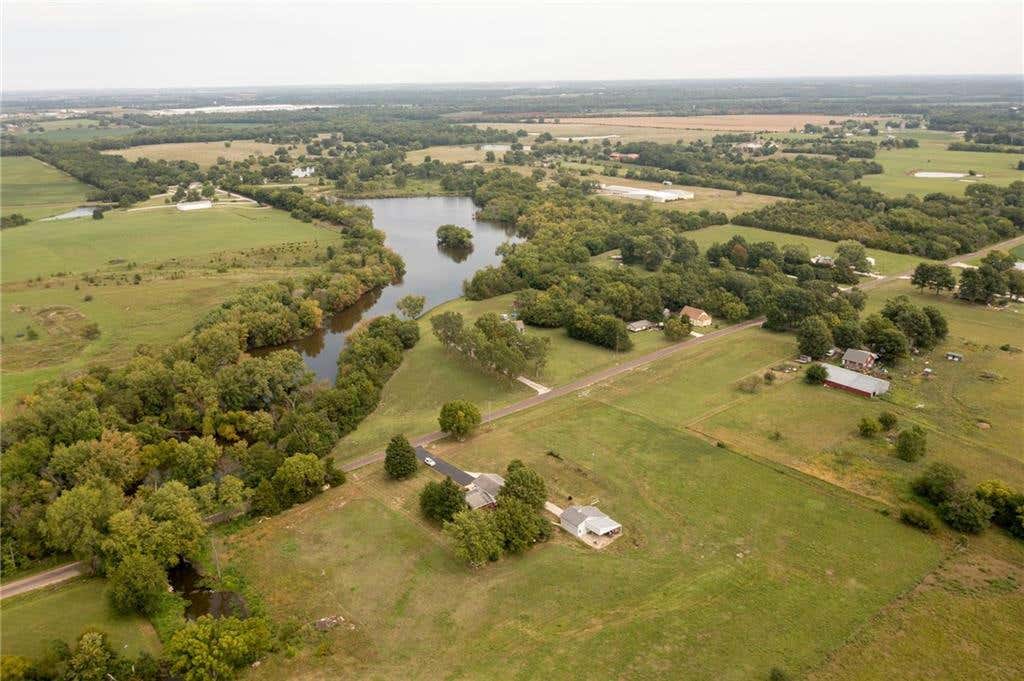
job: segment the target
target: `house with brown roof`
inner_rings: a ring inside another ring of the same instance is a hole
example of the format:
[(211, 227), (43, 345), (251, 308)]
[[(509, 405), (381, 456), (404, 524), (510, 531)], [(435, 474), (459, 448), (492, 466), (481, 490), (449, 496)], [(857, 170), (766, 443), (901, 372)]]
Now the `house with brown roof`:
[(706, 327), (711, 325), (713, 321), (711, 315), (702, 309), (689, 306), (684, 306), (680, 312), (680, 316), (684, 316), (688, 318), (693, 326), (700, 327)]
[(844, 368), (856, 371), (870, 371), (874, 366), (878, 358), (877, 354), (866, 350), (852, 349), (847, 349), (842, 358), (842, 364)]

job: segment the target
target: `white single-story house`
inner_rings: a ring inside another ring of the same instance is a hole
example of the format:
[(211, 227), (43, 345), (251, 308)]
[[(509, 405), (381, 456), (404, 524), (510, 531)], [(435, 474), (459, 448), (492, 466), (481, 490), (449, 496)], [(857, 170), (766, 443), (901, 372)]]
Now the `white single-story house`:
[(636, 320), (638, 321), (631, 322), (626, 325), (627, 330), (634, 333), (648, 330), (656, 328), (660, 325), (649, 320)]
[(177, 209), (181, 211), (186, 211), (206, 209), (211, 208), (213, 204), (211, 200), (198, 200), (200, 201), (182, 202), (176, 204)]
[(713, 321), (712, 316), (702, 309), (689, 306), (684, 306), (679, 314), (688, 318), (693, 326), (702, 327), (706, 327), (711, 325)]
[(296, 168), (291, 171), (291, 176), (297, 178), (304, 178), (309, 177), (315, 174), (315, 167), (311, 166), (303, 167)]
[(818, 254), (811, 258), (811, 264), (813, 265), (827, 267), (834, 267), (834, 259), (830, 256)]
[(563, 511), (560, 517), (560, 525), (568, 532), (579, 538), (589, 532), (599, 536), (614, 535), (621, 531), (621, 525), (602, 512), (596, 506), (570, 506)]
[(466, 487), (465, 500), (472, 510), (494, 507), (497, 503), (497, 497), (506, 482), (502, 476), (490, 473), (480, 473)]

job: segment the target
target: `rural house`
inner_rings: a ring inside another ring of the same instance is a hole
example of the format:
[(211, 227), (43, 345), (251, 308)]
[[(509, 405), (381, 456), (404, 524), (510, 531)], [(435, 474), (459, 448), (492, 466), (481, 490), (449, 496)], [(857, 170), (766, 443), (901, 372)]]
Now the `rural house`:
[(866, 397), (873, 397), (889, 392), (890, 382), (846, 369), (827, 364), (822, 364), (828, 375), (823, 385), (840, 389)]
[(621, 531), (621, 525), (602, 512), (596, 506), (570, 506), (563, 511), (559, 519), (561, 527), (580, 539), (589, 532), (598, 536), (614, 535)]
[(693, 326), (700, 327), (706, 327), (711, 325), (713, 321), (711, 315), (702, 309), (689, 306), (684, 306), (681, 311), (680, 315), (688, 318)]
[(309, 177), (315, 174), (315, 168), (312, 166), (303, 167), (296, 168), (291, 171), (291, 176), (297, 178), (304, 178)]
[(878, 358), (878, 355), (869, 351), (856, 349), (847, 349), (842, 358), (842, 365), (847, 369), (858, 371), (868, 371), (873, 368)]
[(498, 494), (505, 484), (504, 478), (500, 475), (488, 473), (480, 473), (466, 487), (465, 500), (472, 510), (483, 508), (491, 508), (496, 506)]
[(637, 321), (631, 322), (626, 325), (627, 331), (635, 333), (653, 329), (658, 327), (657, 323), (647, 320), (639, 320)]
[(834, 267), (834, 259), (830, 256), (818, 254), (811, 258), (811, 264), (816, 266), (829, 267)]

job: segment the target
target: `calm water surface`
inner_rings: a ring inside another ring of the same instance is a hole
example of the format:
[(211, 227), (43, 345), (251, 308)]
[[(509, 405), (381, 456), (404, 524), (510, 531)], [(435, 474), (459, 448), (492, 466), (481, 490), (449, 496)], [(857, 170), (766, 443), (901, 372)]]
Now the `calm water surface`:
[[(425, 311), (462, 295), (462, 282), (477, 270), (501, 262), (494, 250), (505, 241), (520, 241), (506, 228), (498, 224), (475, 220), (474, 215), (476, 209), (471, 199), (464, 197), (418, 197), (351, 201), (352, 204), (367, 206), (373, 210), (375, 227), (385, 232), (387, 245), (404, 259), (407, 273), (401, 282), (367, 294), (349, 308), (325, 320), (324, 328), (317, 333), (287, 346), (298, 351), (317, 378), (333, 382), (337, 372), (337, 358), (344, 345), (346, 334), (362, 320), (395, 312), (395, 303), (404, 296), (412, 294), (426, 296)], [(443, 250), (436, 244), (436, 228), (444, 224), (455, 224), (473, 231), (473, 248), (468, 251)]]

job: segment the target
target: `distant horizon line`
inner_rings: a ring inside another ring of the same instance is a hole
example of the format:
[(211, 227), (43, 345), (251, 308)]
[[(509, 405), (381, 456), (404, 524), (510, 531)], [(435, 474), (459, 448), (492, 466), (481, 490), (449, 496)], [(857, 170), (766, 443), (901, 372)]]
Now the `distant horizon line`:
[[(716, 76), (681, 78), (625, 78), (603, 79), (502, 80), (480, 81), (469, 80), (412, 82), (404, 81), (365, 83), (330, 83), (214, 85), (118, 86), (102, 87), (53, 87), (0, 89), (0, 97), (15, 95), (53, 95), (79, 93), (169, 92), (190, 91), (200, 94), (204, 91), (232, 91), (278, 89), (345, 89), (349, 90), (372, 89), (446, 88), (467, 87), (482, 89), (487, 86), (511, 88), (568, 85), (609, 85), (639, 83), (657, 84), (713, 82), (717, 81), (740, 82), (767, 82), (816, 80), (831, 81), (850, 79), (874, 80), (911, 79), (1018, 79), (1024, 81), (1024, 72), (1016, 73), (875, 74), (773, 76)], [(1020, 94), (1024, 100), (1024, 91)]]

